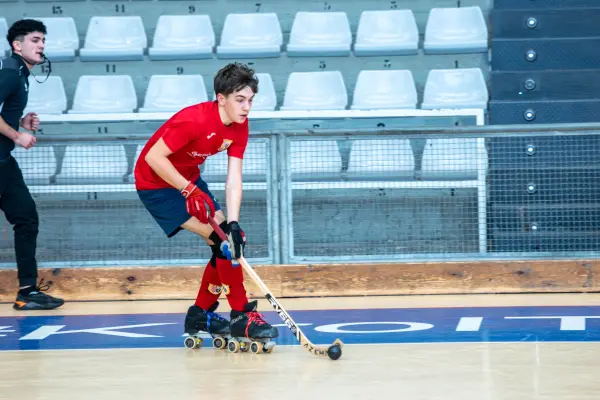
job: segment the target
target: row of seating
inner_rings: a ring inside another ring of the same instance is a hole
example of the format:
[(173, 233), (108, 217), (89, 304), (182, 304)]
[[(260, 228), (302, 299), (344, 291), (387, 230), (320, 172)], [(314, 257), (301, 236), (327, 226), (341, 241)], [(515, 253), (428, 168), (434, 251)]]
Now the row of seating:
[[(200, 75), (154, 75), (150, 79), (142, 107), (138, 110), (138, 100), (132, 78), (128, 75), (103, 75), (99, 76), (81, 76), (78, 81), (70, 113), (143, 112), (174, 112), (186, 106), (209, 100), (204, 78)], [(487, 108), (488, 90), (481, 70), (477, 68), (466, 69), (430, 70), (425, 87), (421, 109)], [(364, 70), (358, 75), (350, 108), (358, 110), (381, 109), (416, 109), (418, 103), (416, 86), (410, 70)], [(335, 110), (346, 109), (348, 105), (348, 94), (342, 74), (338, 71), (321, 71), (317, 72), (293, 72), (289, 76), (281, 110)], [(30, 96), (26, 112), (33, 111), (42, 114), (61, 114), (67, 110), (67, 98), (61, 77), (56, 76), (41, 84), (30, 78)], [(258, 73), (259, 91), (254, 100), (253, 111), (273, 111), (278, 105), (277, 97), (270, 74)], [(209, 98), (214, 99), (214, 94)]]
[[(54, 178), (54, 183), (62, 184), (123, 183), (125, 178), (131, 181), (132, 175), (126, 176), (132, 170), (123, 145), (67, 145), (65, 151), (60, 171)], [(413, 152), (408, 139), (372, 139), (354, 141), (351, 148), (347, 173), (375, 173), (384, 174), (405, 173), (410, 177), (414, 171), (415, 167)], [(423, 177), (457, 177), (467, 178), (476, 176), (480, 158), (484, 155), (478, 153), (476, 139), (428, 139), (424, 149), (422, 167)], [(322, 141), (292, 141), (290, 148), (290, 165), (292, 174), (312, 174), (331, 173), (336, 174), (342, 172), (342, 161), (337, 142), (332, 140)], [(38, 146), (27, 151), (19, 148), (12, 153), (18, 161), (27, 181), (40, 184), (48, 184), (57, 171), (57, 160), (54, 149), (49, 146)], [(267, 167), (265, 142), (251, 142), (247, 146), (244, 165), (244, 175), (261, 175), (264, 181)], [(208, 159), (202, 172), (203, 177), (217, 176), (221, 177), (227, 173), (227, 157), (225, 151)], [(141, 145), (136, 148), (136, 161), (142, 149)]]
[[(95, 16), (90, 19), (83, 48), (80, 49), (79, 36), (73, 18), (40, 18), (48, 27), (46, 50), (47, 57), (56, 61), (73, 61), (78, 50), (81, 61), (141, 60), (148, 45), (144, 22), (140, 16), (119, 16), (113, 17)], [(445, 54), (483, 52), (488, 51), (488, 32), (485, 20), (480, 7), (464, 7), (460, 8), (432, 8), (425, 31), (423, 48), (426, 54), (441, 53)], [(359, 20), (353, 52), (359, 56), (417, 54), (419, 46), (419, 33), (413, 12), (409, 10), (388, 10), (384, 11), (364, 11)], [(157, 22), (152, 46), (146, 51), (151, 60), (197, 59), (213, 57), (215, 45), (215, 35), (210, 15), (162, 15)], [(283, 47), (283, 36), (278, 17), (276, 13), (228, 14), (221, 33), (220, 45), (216, 46), (216, 55), (223, 58), (249, 57), (254, 58), (279, 57)], [(346, 12), (298, 12), (295, 17), (286, 49), (288, 56), (348, 56), (352, 48), (352, 33)], [(5, 37), (6, 21), (0, 17), (0, 36)]]

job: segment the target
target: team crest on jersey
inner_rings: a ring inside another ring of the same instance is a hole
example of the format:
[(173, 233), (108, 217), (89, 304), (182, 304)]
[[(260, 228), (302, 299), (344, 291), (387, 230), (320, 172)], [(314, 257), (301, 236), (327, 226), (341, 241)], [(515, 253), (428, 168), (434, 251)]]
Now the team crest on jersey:
[(218, 150), (218, 152), (224, 151), (225, 150), (229, 148), (233, 141), (228, 139), (224, 139), (221, 145)]
[(223, 287), (219, 285), (217, 285), (210, 283), (208, 289), (209, 292), (215, 295), (220, 295), (223, 290)]

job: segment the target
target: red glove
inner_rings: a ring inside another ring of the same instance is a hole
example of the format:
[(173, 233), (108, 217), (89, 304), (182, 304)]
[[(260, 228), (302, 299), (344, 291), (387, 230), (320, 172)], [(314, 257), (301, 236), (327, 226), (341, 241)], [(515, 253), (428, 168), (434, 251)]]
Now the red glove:
[(215, 207), (212, 198), (191, 182), (188, 183), (181, 193), (186, 200), (186, 206), (188, 214), (198, 219), (201, 223), (208, 224), (208, 220), (206, 203), (210, 209), (210, 214), (213, 218), (215, 214)]

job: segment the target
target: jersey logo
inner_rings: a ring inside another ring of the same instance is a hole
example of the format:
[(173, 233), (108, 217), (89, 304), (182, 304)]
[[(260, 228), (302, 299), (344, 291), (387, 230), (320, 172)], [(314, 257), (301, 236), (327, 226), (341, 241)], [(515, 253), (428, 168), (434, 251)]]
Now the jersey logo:
[(206, 139), (209, 139), (217, 134), (213, 132), (214, 133), (212, 133), (206, 137), (208, 138)]
[(224, 139), (221, 145), (218, 150), (218, 152), (224, 151), (225, 150), (229, 148), (233, 141), (234, 140)]
[(210, 154), (205, 154), (194, 151), (190, 152), (187, 152), (188, 155), (193, 158), (206, 158), (212, 155)]

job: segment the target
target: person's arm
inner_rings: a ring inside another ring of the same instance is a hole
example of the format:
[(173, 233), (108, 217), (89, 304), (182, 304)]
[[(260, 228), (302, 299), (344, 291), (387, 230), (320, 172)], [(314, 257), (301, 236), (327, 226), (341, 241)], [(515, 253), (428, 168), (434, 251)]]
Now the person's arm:
[(166, 144), (162, 138), (157, 141), (157, 142), (148, 152), (145, 159), (149, 166), (164, 180), (172, 186), (180, 191), (184, 189), (188, 182), (176, 169), (168, 158), (173, 152)]
[(15, 130), (5, 122), (5, 121), (0, 115), (0, 133), (15, 142), (19, 136), (19, 132)]
[[(16, 71), (11, 69), (2, 69), (0, 72), (0, 104), (4, 103), (7, 98), (17, 89), (18, 91), (19, 77)], [(1, 116), (0, 118), (0, 134), (1, 134), (16, 142), (20, 133), (14, 129), (9, 125), (6, 122)]]
[(226, 196), (227, 218), (228, 222), (239, 221), (240, 210), (242, 198), (242, 170), (243, 160), (240, 158), (230, 156), (228, 159), (228, 171), (226, 181)]

